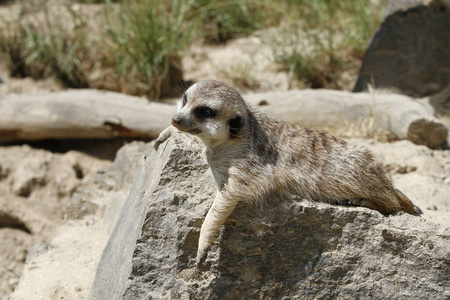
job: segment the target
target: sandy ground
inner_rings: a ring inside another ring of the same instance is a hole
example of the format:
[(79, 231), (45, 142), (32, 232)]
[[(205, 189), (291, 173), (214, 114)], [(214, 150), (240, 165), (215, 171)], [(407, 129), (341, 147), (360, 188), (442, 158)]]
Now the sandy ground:
[(0, 147), (0, 236), (1, 240), (0, 247), (0, 295), (5, 295), (13, 291), (19, 280), (29, 250), (35, 245), (42, 245), (50, 242), (63, 224), (86, 213), (77, 210), (76, 195), (78, 189), (91, 183), (98, 169), (111, 164), (108, 160), (100, 159), (75, 151), (70, 151), (64, 154), (59, 154), (25, 145), (19, 146)]

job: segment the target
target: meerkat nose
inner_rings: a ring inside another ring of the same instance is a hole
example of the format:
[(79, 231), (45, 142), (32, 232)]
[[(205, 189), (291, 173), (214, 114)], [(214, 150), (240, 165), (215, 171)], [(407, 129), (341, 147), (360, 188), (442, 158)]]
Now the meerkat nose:
[(175, 125), (179, 125), (181, 123), (182, 119), (179, 115), (175, 115), (175, 117), (174, 115), (171, 121), (171, 124), (175, 126)]

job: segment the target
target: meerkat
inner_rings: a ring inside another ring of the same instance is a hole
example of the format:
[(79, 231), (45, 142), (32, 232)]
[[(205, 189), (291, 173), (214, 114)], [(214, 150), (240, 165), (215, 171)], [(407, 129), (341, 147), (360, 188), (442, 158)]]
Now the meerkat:
[(402, 211), (413, 215), (421, 213), (404, 194), (394, 188), (392, 183), (370, 151), (364, 147), (352, 146), (345, 141), (328, 134), (286, 122), (273, 119), (260, 111), (248, 105), (237, 91), (218, 81), (204, 80), (193, 85), (184, 93), (178, 105), (178, 109), (171, 121), (172, 126), (165, 129), (154, 143), (155, 149), (173, 133), (179, 131), (197, 136), (205, 144), (205, 155), (217, 186), (217, 193), (201, 227), (196, 260), (196, 265), (198, 269), (205, 259), (208, 249), (214, 241), (222, 225), (240, 201), (259, 201), (274, 193), (280, 196), (296, 195), (306, 199), (322, 201), (337, 204), (353, 204), (376, 210), (383, 214), (390, 214)]

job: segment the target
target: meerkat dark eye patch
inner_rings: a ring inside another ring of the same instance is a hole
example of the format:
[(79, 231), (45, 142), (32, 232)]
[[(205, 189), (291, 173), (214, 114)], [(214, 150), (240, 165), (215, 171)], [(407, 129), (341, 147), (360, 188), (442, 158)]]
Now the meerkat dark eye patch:
[(228, 121), (229, 128), (229, 132), (231, 136), (236, 136), (239, 132), (242, 127), (243, 127), (244, 123), (243, 118), (240, 116), (236, 116)]
[(185, 92), (182, 97), (182, 107), (184, 107), (186, 105), (187, 101), (187, 96)]
[(217, 112), (206, 106), (201, 106), (203, 107), (198, 107), (194, 109), (194, 113), (195, 117), (201, 120), (203, 120), (209, 118), (214, 118), (217, 114)]

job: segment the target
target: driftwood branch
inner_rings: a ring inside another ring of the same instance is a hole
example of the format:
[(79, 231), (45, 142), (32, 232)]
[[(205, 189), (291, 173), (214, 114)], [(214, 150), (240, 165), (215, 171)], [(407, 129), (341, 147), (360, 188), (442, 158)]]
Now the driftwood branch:
[(407, 96), (392, 94), (353, 93), (329, 90), (303, 90), (299, 91), (291, 91), (244, 95), (247, 101), (254, 105), (268, 104), (259, 107), (271, 116), (308, 127), (334, 132), (350, 124), (362, 124), (369, 118), (373, 119), (373, 129), (377, 131), (385, 131), (390, 132), (400, 139), (408, 139), (415, 143), (433, 147), (439, 146), (446, 142), (448, 133), (445, 125), (435, 117), (435, 112), (433, 108), (428, 102), (420, 100), (414, 100)]
[[(70, 90), (68, 91), (31, 96), (27, 95), (9, 95), (0, 99), (0, 142), (6, 142), (24, 140), (36, 140), (54, 138), (103, 138), (126, 137), (150, 140), (156, 138), (161, 131), (170, 124), (170, 120), (175, 110), (174, 105), (150, 102), (144, 99), (116, 93), (93, 90)], [(327, 90), (299, 90), (293, 91), (265, 93), (244, 95), (244, 99), (265, 111), (271, 116), (308, 127), (334, 132), (338, 131), (349, 124), (362, 124), (365, 119), (373, 118), (373, 129), (391, 132), (401, 139), (409, 139), (415, 143), (435, 147), (444, 143), (447, 138), (447, 130), (440, 120), (434, 118), (434, 109), (428, 102), (414, 100), (406, 96), (389, 94), (352, 93)], [(264, 101), (269, 105), (261, 105)]]
[(116, 93), (93, 90), (70, 90), (68, 91), (37, 95), (10, 95), (0, 99), (0, 142), (8, 142), (22, 140), (37, 140), (53, 138), (57, 139), (78, 138), (91, 138), (108, 139), (116, 137), (130, 137), (150, 140), (156, 138), (161, 131), (170, 124), (170, 120), (175, 110), (174, 106), (160, 103), (150, 103), (144, 99)]

